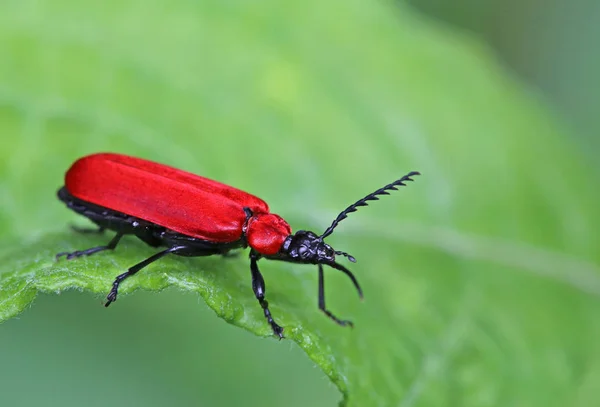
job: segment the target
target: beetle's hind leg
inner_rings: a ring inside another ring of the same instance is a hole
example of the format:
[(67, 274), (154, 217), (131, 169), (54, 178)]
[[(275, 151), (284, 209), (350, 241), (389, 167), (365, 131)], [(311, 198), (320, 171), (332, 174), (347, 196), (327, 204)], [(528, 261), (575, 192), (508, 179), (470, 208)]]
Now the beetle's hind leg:
[(60, 257), (65, 256), (67, 260), (69, 260), (83, 256), (88, 256), (93, 254), (99, 252), (106, 250), (114, 250), (122, 237), (123, 233), (118, 232), (113, 238), (107, 245), (94, 247), (84, 250), (77, 251), (71, 252), (63, 252), (56, 254), (57, 261)]

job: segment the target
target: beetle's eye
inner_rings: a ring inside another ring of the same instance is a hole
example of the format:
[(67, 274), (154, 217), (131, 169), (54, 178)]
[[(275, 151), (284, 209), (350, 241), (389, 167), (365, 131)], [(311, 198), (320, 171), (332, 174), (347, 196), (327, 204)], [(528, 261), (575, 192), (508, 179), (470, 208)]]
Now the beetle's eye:
[(306, 259), (306, 258), (310, 257), (311, 252), (309, 246), (303, 245), (299, 247), (299, 254), (302, 259)]
[(326, 257), (328, 258), (333, 256), (333, 250), (331, 247), (324, 245), (319, 247), (318, 252), (319, 257)]

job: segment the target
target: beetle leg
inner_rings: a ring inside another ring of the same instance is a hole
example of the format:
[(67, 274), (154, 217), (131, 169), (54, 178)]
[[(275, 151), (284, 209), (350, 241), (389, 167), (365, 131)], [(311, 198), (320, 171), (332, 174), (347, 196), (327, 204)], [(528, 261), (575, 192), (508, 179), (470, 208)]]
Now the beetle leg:
[(109, 245), (95, 247), (84, 250), (72, 252), (62, 252), (55, 255), (57, 260), (62, 256), (66, 256), (67, 260), (83, 256), (88, 256), (95, 253), (106, 250), (114, 250), (124, 233), (117, 233), (113, 238), (108, 244)]
[(237, 250), (228, 250), (221, 253), (221, 254), (223, 258), (237, 258), (240, 256), (241, 252)]
[(111, 289), (107, 297), (107, 301), (104, 306), (107, 307), (113, 302), (117, 300), (118, 290), (121, 283), (128, 277), (132, 276), (145, 267), (157, 260), (161, 258), (170, 253), (174, 253), (180, 250), (185, 249), (185, 246), (175, 246), (162, 251), (157, 253), (141, 262), (133, 266), (126, 272), (117, 276), (114, 281)]
[(268, 302), (265, 298), (265, 293), (266, 289), (264, 280), (259, 270), (257, 263), (258, 259), (257, 256), (251, 254), (250, 257), (251, 263), (250, 265), (252, 277), (252, 287), (256, 297), (260, 304), (264, 312), (264, 315), (271, 326), (274, 333), (281, 339), (283, 338), (283, 328), (274, 321), (268, 306)]
[(327, 316), (338, 324), (342, 326), (348, 326), (353, 327), (353, 323), (348, 320), (341, 320), (334, 315), (328, 310), (327, 311), (325, 303), (324, 282), (324, 277), (323, 268), (322, 264), (318, 264), (319, 273), (318, 282), (318, 301), (319, 309), (324, 312)]
[(74, 231), (78, 233), (87, 234), (101, 234), (107, 229), (104, 227), (100, 226), (97, 228), (87, 228), (79, 227), (75, 225), (70, 225), (70, 228)]

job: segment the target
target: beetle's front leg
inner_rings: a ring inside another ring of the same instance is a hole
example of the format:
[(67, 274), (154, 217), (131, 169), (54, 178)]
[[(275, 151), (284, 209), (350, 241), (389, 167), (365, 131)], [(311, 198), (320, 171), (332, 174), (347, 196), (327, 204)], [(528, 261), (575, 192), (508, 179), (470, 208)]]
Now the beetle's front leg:
[(264, 311), (264, 314), (273, 331), (280, 339), (284, 338), (283, 333), (283, 328), (275, 322), (270, 311), (268, 302), (265, 298), (265, 293), (266, 289), (264, 280), (257, 265), (257, 262), (259, 258), (256, 254), (250, 253), (252, 281), (252, 287), (256, 297)]

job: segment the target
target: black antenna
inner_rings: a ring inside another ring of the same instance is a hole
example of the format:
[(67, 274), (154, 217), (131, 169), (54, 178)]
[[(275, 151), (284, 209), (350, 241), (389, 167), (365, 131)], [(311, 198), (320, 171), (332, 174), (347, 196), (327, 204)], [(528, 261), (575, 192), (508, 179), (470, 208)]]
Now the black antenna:
[(337, 251), (333, 252), (337, 255), (339, 255), (347, 257), (349, 260), (350, 261), (354, 263), (356, 262), (356, 259), (351, 255), (345, 252), (339, 251)]
[[(350, 270), (340, 264), (335, 262), (330, 262), (332, 263), (324, 263), (335, 269), (341, 271), (349, 277), (357, 290), (360, 299), (363, 299), (363, 292), (356, 278)], [(318, 265), (321, 266), (321, 264)]]
[(420, 174), (419, 172), (413, 171), (401, 178), (379, 189), (359, 200), (342, 211), (323, 234), (318, 238), (323, 239), (330, 235), (341, 221), (347, 218), (348, 214), (356, 211), (360, 207), (367, 206), (369, 201), (379, 200), (378, 195), (389, 195), (388, 191), (397, 190), (397, 186), (406, 186), (405, 181), (413, 181), (412, 177)]

